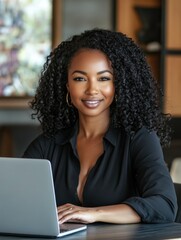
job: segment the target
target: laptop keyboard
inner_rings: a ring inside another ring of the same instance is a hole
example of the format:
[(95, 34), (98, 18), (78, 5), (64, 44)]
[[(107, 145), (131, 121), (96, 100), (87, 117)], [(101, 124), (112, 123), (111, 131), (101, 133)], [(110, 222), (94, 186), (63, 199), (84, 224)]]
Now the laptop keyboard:
[(71, 230), (72, 229), (68, 228), (68, 226), (63, 224), (59, 226), (60, 230), (60, 232), (66, 232)]

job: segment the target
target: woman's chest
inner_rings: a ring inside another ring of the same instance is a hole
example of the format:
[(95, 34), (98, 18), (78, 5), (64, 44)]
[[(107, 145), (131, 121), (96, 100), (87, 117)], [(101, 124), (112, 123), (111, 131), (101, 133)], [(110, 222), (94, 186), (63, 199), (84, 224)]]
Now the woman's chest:
[[(118, 151), (118, 147), (116, 150), (110, 145), (108, 145), (102, 154), (98, 158), (96, 162), (87, 175), (84, 183), (84, 187), (82, 191), (82, 204), (86, 206), (98, 206), (103, 205), (114, 204), (119, 203), (131, 195), (135, 192), (134, 181), (134, 176), (132, 163), (130, 157), (129, 151), (127, 151), (123, 148)], [(69, 202), (76, 204), (81, 205), (77, 193), (77, 188), (79, 183), (80, 169), (80, 162), (78, 157), (75, 153), (71, 148), (62, 150), (55, 154), (59, 159), (52, 161), (55, 189), (57, 200), (57, 204), (60, 205)], [(88, 153), (91, 155), (91, 152)]]

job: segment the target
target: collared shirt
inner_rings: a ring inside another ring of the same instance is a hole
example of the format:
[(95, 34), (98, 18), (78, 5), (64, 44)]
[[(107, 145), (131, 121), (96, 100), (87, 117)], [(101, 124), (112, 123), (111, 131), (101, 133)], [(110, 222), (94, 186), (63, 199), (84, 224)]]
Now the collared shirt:
[(59, 131), (54, 138), (48, 138), (42, 134), (33, 141), (25, 152), (23, 158), (35, 158), (48, 159), (51, 163), (54, 181), (57, 206), (67, 203), (88, 207), (94, 207), (118, 204), (123, 203), (127, 204), (133, 208), (140, 216), (143, 222), (165, 222), (174, 221), (177, 209), (177, 202), (174, 187), (169, 172), (164, 160), (161, 146), (158, 138), (155, 132), (150, 132), (145, 128), (140, 129), (135, 135), (133, 139), (122, 129), (109, 128), (103, 139), (104, 153), (98, 158), (96, 163), (89, 173), (83, 191), (83, 201), (80, 203), (77, 193), (77, 189), (79, 177), (80, 167), (79, 159), (76, 148), (76, 142), (78, 131), (78, 126), (76, 125), (72, 128)]

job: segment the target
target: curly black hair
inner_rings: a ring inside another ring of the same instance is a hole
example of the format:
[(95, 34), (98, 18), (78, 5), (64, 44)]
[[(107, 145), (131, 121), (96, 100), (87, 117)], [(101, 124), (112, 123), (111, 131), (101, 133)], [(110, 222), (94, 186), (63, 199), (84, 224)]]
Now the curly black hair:
[(116, 128), (124, 128), (126, 132), (133, 136), (137, 130), (144, 126), (150, 131), (155, 130), (163, 146), (169, 144), (170, 140), (170, 134), (171, 130), (168, 122), (171, 115), (162, 113), (161, 108), (161, 102), (162, 94), (157, 82), (154, 77), (145, 57), (143, 50), (135, 44), (133, 40), (122, 33), (101, 29), (92, 29), (76, 35), (61, 43), (51, 52), (47, 59), (40, 76), (39, 83), (35, 96), (30, 105), (34, 111), (32, 115), (33, 118), (37, 117), (41, 124), (43, 132), (48, 136), (53, 136), (58, 130), (73, 126), (79, 116), (76, 108), (67, 106), (66, 100), (67, 88), (66, 88), (68, 69), (71, 60), (75, 53), (81, 48), (96, 49), (104, 52), (112, 63), (114, 73), (115, 95), (116, 96), (110, 108), (110, 113), (111, 125)]

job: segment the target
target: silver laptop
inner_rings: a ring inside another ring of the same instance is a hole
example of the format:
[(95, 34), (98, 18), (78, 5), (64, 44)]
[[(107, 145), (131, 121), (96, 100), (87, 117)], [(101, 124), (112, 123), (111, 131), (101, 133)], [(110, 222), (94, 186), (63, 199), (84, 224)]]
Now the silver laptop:
[(56, 202), (52, 174), (51, 165), (48, 160), (15, 158), (1, 158), (0, 159), (0, 234), (24, 235), (52, 237), (59, 237), (74, 233), (86, 229), (86, 225), (80, 224), (65, 224), (59, 225), (58, 220)]

